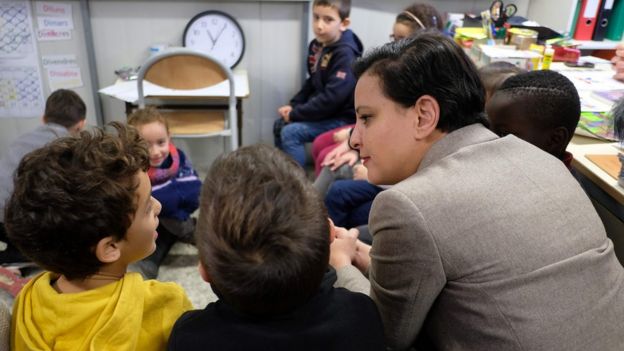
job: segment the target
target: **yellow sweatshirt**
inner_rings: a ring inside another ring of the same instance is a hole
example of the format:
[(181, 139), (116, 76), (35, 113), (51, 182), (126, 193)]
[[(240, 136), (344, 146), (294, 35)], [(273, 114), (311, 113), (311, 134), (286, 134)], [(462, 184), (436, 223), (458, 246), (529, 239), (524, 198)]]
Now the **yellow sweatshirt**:
[(128, 273), (119, 281), (91, 290), (78, 293), (60, 294), (50, 284), (58, 277), (52, 273), (46, 272), (31, 280), (23, 289), (14, 304), (11, 331), (11, 349), (16, 351), (27, 350), (95, 350), (100, 351), (111, 350), (164, 350), (174, 323), (183, 312), (193, 308), (182, 288), (174, 283), (165, 283), (152, 280), (145, 281), (138, 273)]

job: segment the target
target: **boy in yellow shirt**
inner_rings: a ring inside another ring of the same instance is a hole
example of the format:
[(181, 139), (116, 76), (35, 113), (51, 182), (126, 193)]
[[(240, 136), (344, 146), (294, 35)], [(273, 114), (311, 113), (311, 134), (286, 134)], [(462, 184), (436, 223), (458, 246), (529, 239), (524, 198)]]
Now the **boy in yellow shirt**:
[(147, 147), (134, 128), (115, 123), (117, 135), (98, 130), (60, 139), (25, 156), (15, 173), (15, 190), (7, 205), (5, 223), (9, 237), (22, 253), (48, 271), (36, 277), (23, 288), (14, 305), (11, 330), (11, 350), (161, 350), (165, 348), (173, 324), (181, 314), (192, 307), (182, 288), (173, 283), (163, 283), (152, 280), (144, 281), (138, 273), (126, 273), (126, 266), (151, 254), (155, 250), (160, 203), (151, 196), (151, 187), (147, 173), (149, 158)]

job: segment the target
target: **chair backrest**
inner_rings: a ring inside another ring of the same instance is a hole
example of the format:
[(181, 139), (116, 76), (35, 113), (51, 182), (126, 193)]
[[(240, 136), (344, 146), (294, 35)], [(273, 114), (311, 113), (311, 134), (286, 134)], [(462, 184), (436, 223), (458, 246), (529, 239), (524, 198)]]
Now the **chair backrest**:
[(165, 88), (185, 90), (199, 89), (212, 86), (226, 80), (230, 81), (230, 100), (235, 103), (234, 79), (231, 70), (220, 62), (208, 55), (194, 50), (179, 48), (177, 49), (170, 49), (149, 58), (141, 67), (138, 73), (137, 79), (138, 91), (138, 103), (140, 108), (145, 107), (145, 100), (143, 82), (145, 80)]
[(166, 56), (153, 63), (146, 71), (144, 79), (160, 86), (175, 89), (187, 90), (190, 89), (198, 89), (214, 85), (228, 79), (227, 75), (219, 65), (214, 61), (209, 60), (201, 56), (185, 54), (180, 54), (172, 56)]
[[(236, 111), (236, 100), (233, 74), (230, 69), (209, 55), (193, 50), (180, 48), (167, 50), (148, 59), (140, 68), (137, 79), (138, 97), (139, 108), (145, 108), (144, 82), (145, 80), (162, 87), (179, 90), (191, 90), (209, 87), (229, 80), (228, 113), (226, 117), (225, 134), (220, 135), (229, 136), (232, 150), (238, 148), (238, 141)], [(198, 132), (197, 137), (203, 136), (207, 133)]]

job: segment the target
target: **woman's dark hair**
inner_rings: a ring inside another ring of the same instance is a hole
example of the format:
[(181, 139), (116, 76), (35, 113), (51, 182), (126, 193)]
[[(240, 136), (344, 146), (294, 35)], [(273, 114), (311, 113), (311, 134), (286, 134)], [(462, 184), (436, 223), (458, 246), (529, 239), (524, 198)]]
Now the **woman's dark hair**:
[(133, 220), (137, 205), (138, 172), (147, 170), (149, 166), (149, 156), (146, 143), (139, 136), (134, 128), (113, 122), (117, 134), (106, 133), (100, 128), (91, 132), (83, 131), (78, 135), (59, 139), (26, 155), (20, 163), (15, 174), (15, 190), (6, 206), (5, 221), (8, 237), (22, 253), (47, 270), (63, 275), (70, 279), (82, 279), (97, 272), (102, 265), (94, 253), (94, 248), (103, 237), (112, 236), (119, 240), (123, 239)]
[(476, 123), (488, 124), (484, 112), (485, 92), (475, 66), (459, 46), (450, 39), (440, 33), (431, 31), (422, 31), (409, 38), (377, 47), (354, 63), (354, 73), (359, 78), (365, 73), (378, 77), (385, 96), (404, 107), (411, 107), (422, 95), (430, 95), (436, 99), (440, 107), (440, 117), (436, 128), (442, 131), (450, 132), (465, 126)]

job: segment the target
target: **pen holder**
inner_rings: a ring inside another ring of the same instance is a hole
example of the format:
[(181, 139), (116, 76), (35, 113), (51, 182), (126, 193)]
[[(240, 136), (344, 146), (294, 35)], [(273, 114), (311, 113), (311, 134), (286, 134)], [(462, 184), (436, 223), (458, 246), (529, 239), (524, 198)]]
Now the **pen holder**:
[(618, 155), (621, 165), (621, 167), (618, 179), (618, 184), (623, 187), (624, 187), (624, 154), (620, 153)]

